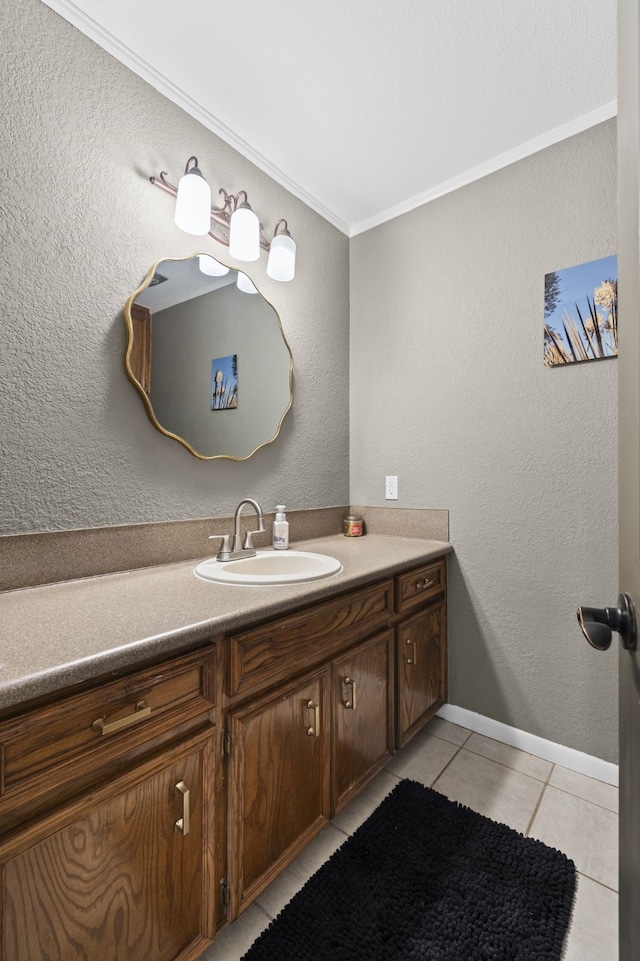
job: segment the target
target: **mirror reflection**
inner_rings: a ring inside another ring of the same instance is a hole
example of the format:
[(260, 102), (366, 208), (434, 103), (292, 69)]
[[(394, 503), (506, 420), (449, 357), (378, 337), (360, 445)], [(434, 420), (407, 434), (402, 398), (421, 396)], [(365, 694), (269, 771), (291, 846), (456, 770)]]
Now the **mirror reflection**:
[(261, 447), (276, 439), (284, 417), (292, 403), (292, 357), (276, 310), (262, 297), (247, 274), (226, 268), (208, 254), (196, 254), (186, 259), (161, 259), (149, 272), (143, 285), (128, 300), (124, 311), (129, 336), (124, 364), (128, 375), (140, 393), (152, 422), (158, 430), (183, 444), (193, 455), (202, 459), (225, 458), (244, 460)]

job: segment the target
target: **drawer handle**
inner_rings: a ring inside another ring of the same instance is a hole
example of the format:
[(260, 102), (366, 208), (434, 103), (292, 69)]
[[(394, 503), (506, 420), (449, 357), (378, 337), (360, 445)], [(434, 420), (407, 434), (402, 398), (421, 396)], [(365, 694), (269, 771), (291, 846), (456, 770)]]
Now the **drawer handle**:
[(190, 830), (190, 791), (187, 787), (184, 781), (181, 781), (175, 785), (175, 790), (182, 795), (183, 811), (183, 816), (175, 822), (175, 827), (182, 832), (183, 836), (188, 835)]
[(356, 710), (356, 684), (355, 680), (348, 676), (344, 680), (344, 684), (351, 687), (351, 698), (345, 701), (344, 704), (345, 709)]
[(320, 735), (320, 706), (311, 699), (309, 699), (306, 705), (307, 709), (314, 711), (314, 720), (313, 725), (307, 728), (307, 735), (318, 738)]
[(425, 578), (423, 581), (417, 581), (415, 586), (418, 591), (426, 589), (431, 586), (435, 583), (433, 580)]
[(135, 706), (134, 712), (121, 718), (111, 722), (107, 722), (105, 717), (99, 718), (92, 723), (92, 729), (102, 735), (110, 734), (127, 728), (143, 720), (151, 714), (151, 709), (145, 700), (140, 700)]
[(412, 664), (415, 666), (417, 663), (417, 649), (416, 642), (408, 638), (405, 643), (413, 648), (413, 657), (407, 657), (406, 663), (411, 665)]

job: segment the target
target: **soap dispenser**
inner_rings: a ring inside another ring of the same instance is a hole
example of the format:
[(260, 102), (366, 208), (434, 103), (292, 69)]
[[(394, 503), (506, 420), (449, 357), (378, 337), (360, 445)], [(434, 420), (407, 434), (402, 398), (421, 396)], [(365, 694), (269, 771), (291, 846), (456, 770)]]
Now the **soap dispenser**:
[(285, 509), (285, 505), (277, 505), (276, 510), (275, 520), (273, 524), (273, 548), (279, 550), (287, 549), (289, 545), (289, 525), (286, 518)]

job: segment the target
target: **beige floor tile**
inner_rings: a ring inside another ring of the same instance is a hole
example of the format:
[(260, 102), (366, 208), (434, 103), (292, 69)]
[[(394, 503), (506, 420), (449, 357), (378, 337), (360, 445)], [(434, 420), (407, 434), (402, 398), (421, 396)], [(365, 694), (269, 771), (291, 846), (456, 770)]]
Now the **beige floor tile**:
[(578, 875), (578, 885), (571, 924), (565, 943), (564, 961), (618, 961), (618, 897), (616, 893), (584, 876)]
[(574, 861), (579, 872), (615, 890), (618, 886), (618, 816), (612, 811), (547, 785), (529, 834), (562, 851)]
[(504, 823), (522, 833), (526, 831), (544, 787), (542, 782), (491, 760), (472, 753), (462, 748), (433, 786), (435, 790), (500, 823)]
[(318, 835), (259, 897), (256, 903), (273, 919), (319, 868), (347, 839), (346, 834), (331, 823)]
[(256, 904), (252, 904), (234, 923), (223, 928), (211, 947), (201, 956), (200, 961), (239, 961), (262, 931), (269, 925), (270, 919), (264, 911)]
[(618, 961), (617, 902), (617, 788), (558, 766), (553, 767), (547, 762), (435, 716), (421, 733), (338, 815), (240, 918), (222, 931), (214, 943), (202, 956), (201, 961), (239, 961), (259, 934), (312, 875), (370, 814), (403, 777), (414, 779), (483, 814), (523, 832), (536, 812), (529, 834), (567, 853), (580, 872), (574, 910), (562, 961)]
[(400, 778), (410, 778), (430, 787), (446, 766), (460, 749), (456, 744), (428, 734), (421, 733), (395, 755), (387, 765), (385, 769)]
[(373, 812), (398, 783), (398, 778), (382, 770), (375, 779), (371, 782), (333, 819), (332, 824), (339, 828), (350, 836)]
[(471, 732), (466, 728), (455, 724), (435, 715), (428, 723), (424, 730), (430, 734), (452, 742), (459, 746), (463, 745), (470, 735)]
[(553, 767), (552, 763), (511, 746), (479, 734), (473, 733), (464, 745), (465, 749), (503, 764), (513, 769), (542, 781), (546, 781)]
[(618, 788), (609, 784), (556, 765), (553, 770), (549, 783), (560, 789), (606, 808), (617, 813), (619, 792)]
[(346, 833), (332, 822), (326, 825), (320, 834), (302, 851), (297, 860), (306, 865), (310, 877), (347, 839)]

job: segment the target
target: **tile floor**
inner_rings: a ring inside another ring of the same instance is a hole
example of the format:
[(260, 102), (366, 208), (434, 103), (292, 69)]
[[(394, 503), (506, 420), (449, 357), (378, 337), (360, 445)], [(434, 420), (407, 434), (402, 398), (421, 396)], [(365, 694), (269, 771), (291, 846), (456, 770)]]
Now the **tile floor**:
[(618, 961), (617, 903), (617, 864), (618, 788), (565, 769), (436, 717), (406, 748), (402, 750), (350, 805), (342, 811), (235, 923), (226, 927), (200, 961), (239, 961), (252, 942), (315, 871), (337, 849), (403, 777), (412, 778), (473, 809), (565, 852), (575, 862), (579, 875), (573, 915), (562, 961)]

